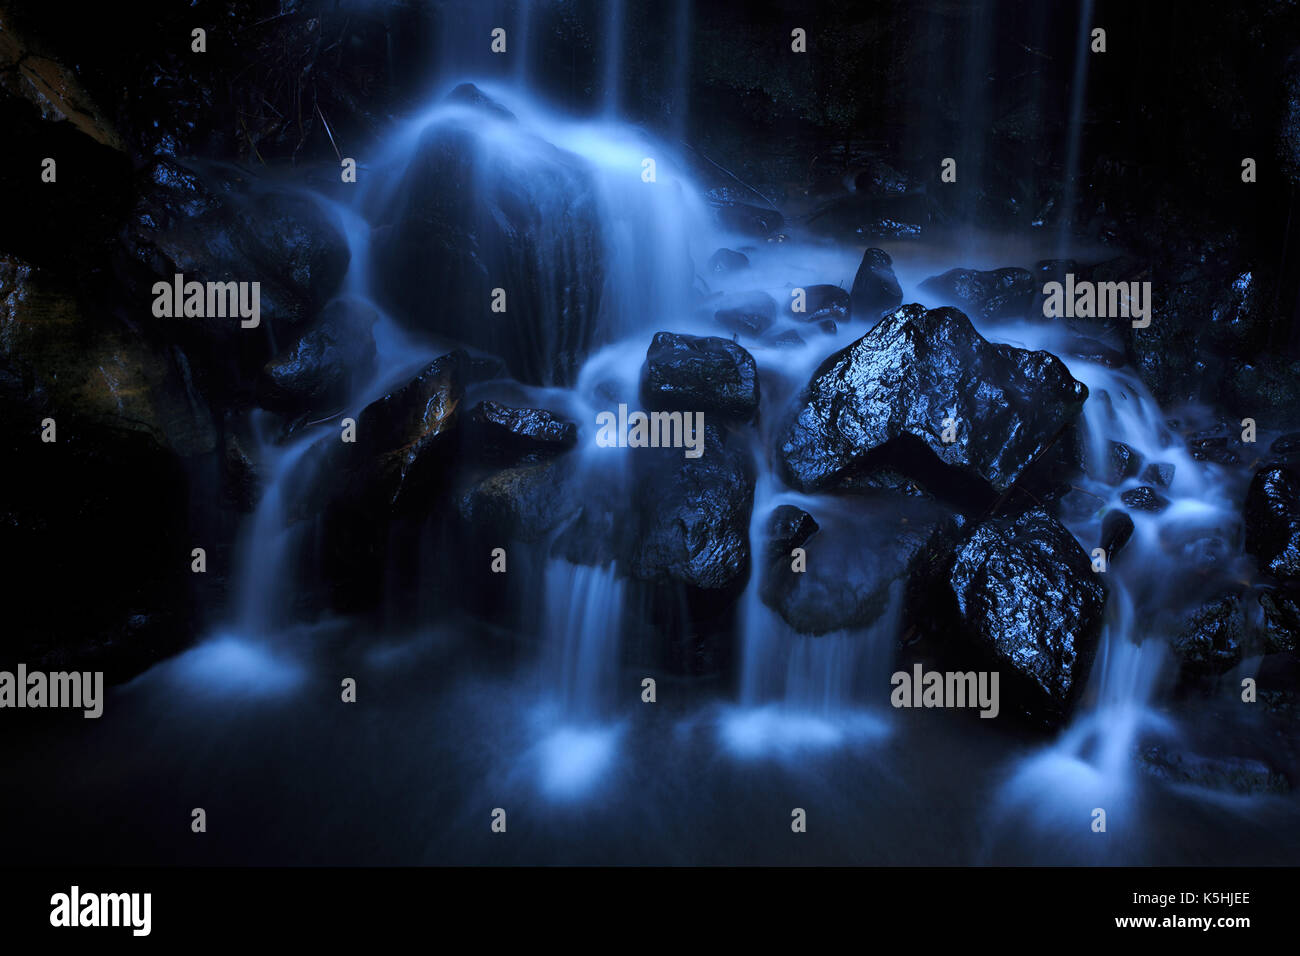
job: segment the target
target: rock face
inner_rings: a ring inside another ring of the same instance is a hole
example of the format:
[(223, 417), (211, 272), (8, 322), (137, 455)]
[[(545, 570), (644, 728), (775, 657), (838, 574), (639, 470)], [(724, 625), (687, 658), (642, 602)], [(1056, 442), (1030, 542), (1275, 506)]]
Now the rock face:
[(376, 353), (372, 330), (379, 314), (366, 303), (342, 298), (327, 306), (311, 330), (305, 333), (284, 353), (265, 365), (258, 384), (259, 397), (263, 407), (292, 414), (322, 413), (335, 410), (374, 373)]
[(1252, 480), (1247, 496), (1245, 511), (1245, 549), (1258, 559), (1262, 570), (1278, 578), (1287, 579), (1300, 578), (1300, 476), (1287, 467), (1274, 467), (1258, 471)]
[[(182, 356), (83, 313), (71, 290), (24, 262), (0, 256), (0, 451), (8, 465), (0, 510), (0, 551), (14, 559), (7, 564), (2, 591), (6, 605), (15, 611), (3, 639), (3, 657), (37, 669), (103, 669), (111, 682), (129, 678), (155, 661), (184, 647), (196, 635), (195, 578), (190, 572), (192, 537), (189, 461), (201, 461), (216, 450), (215, 429), (208, 409), (191, 393)], [(221, 546), (214, 538), (202, 540), (212, 556)]]
[(1035, 508), (1016, 517), (993, 517), (967, 530), (950, 549), (926, 556), (925, 572), (914, 577), (912, 602), (940, 639), (961, 654), (972, 652), (1002, 671), (1003, 693), (1011, 693), (1018, 708), (1038, 720), (1055, 723), (1068, 711), (1082, 682), (1086, 680), (1100, 633), (1106, 594), (1088, 558), (1069, 531), (1042, 509)]
[(575, 423), (562, 419), (545, 409), (514, 408), (487, 400), (477, 405), (469, 413), (467, 427), (473, 450), (485, 460), (498, 464), (515, 465), (545, 460), (573, 448), (578, 442), (578, 429)]
[[(777, 510), (769, 521), (765, 563), (760, 591), (761, 599), (799, 633), (815, 635), (870, 626), (887, 611), (897, 582), (904, 580), (915, 557), (937, 527), (947, 520), (947, 513), (925, 501), (882, 495), (866, 504), (867, 516), (855, 515), (853, 521), (829, 521), (821, 531), (811, 517), (789, 505)], [(806, 570), (794, 572), (790, 552), (793, 547), (806, 549)]]
[(892, 260), (884, 251), (877, 248), (868, 248), (865, 252), (854, 279), (851, 291), (851, 309), (853, 318), (873, 323), (882, 315), (899, 307), (902, 302), (901, 289), (892, 269)]
[[(516, 377), (528, 383), (568, 384), (591, 345), (604, 275), (604, 257), (597, 198), (591, 173), (578, 158), (538, 139), (530, 150), (494, 148), (489, 131), (516, 125), (483, 106), (477, 115), (430, 125), (421, 137), (412, 160), (368, 213), (374, 226), (370, 258), (382, 306), (412, 331), (445, 335), (503, 357)], [(508, 323), (489, 312), (494, 288), (507, 290)], [(429, 289), (439, 290), (436, 307), (428, 299)]]
[[(1055, 442), (1080, 411), (1088, 392), (1054, 355), (987, 343), (961, 312), (948, 308), (930, 310), (910, 304), (889, 315), (861, 339), (831, 357), (817, 370), (798, 401), (797, 411), (777, 451), (789, 484), (805, 492), (853, 488), (863, 476), (890, 465), (904, 472), (923, 470), (935, 460), (999, 493), (1005, 492)], [(945, 418), (955, 420), (955, 441), (944, 442)], [(933, 472), (918, 476), (924, 484), (941, 480)]]
[(920, 289), (945, 304), (954, 306), (983, 320), (1014, 319), (1025, 317), (1035, 295), (1036, 286), (1032, 274), (1024, 268), (1005, 268), (991, 271), (956, 269), (929, 278), (920, 284)]
[(642, 395), (652, 408), (710, 412), (738, 421), (748, 421), (757, 413), (759, 403), (758, 368), (751, 354), (732, 341), (717, 337), (701, 337), (665, 332), (656, 333), (648, 350), (642, 376)]

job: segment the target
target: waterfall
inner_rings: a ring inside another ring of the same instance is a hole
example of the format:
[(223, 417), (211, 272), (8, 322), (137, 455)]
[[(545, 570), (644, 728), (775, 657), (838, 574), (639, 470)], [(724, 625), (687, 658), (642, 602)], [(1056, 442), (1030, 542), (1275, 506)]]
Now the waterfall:
[(557, 558), (548, 563), (545, 573), (545, 677), (547, 689), (558, 703), (560, 713), (567, 719), (583, 722), (597, 722), (608, 715), (612, 705), (618, 677), (621, 621), (624, 601), (624, 583), (612, 565), (601, 567), (576, 565)]
[(612, 117), (617, 116), (622, 104), (622, 87), (624, 12), (624, 0), (606, 0), (606, 17), (604, 28), (603, 108), (606, 114)]
[(1077, 31), (1076, 56), (1070, 91), (1069, 120), (1062, 202), (1060, 210), (1060, 227), (1058, 245), (1058, 258), (1063, 257), (1076, 217), (1077, 188), (1085, 104), (1088, 60), (1090, 53), (1090, 35), (1092, 23), (1094, 0), (1082, 0)]

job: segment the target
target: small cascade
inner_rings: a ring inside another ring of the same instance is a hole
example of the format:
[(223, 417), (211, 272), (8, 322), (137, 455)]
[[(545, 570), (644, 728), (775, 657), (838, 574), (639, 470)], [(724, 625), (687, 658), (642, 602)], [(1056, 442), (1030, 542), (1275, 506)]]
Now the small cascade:
[(621, 618), (624, 599), (624, 582), (612, 565), (601, 567), (577, 565), (557, 558), (548, 563), (545, 574), (545, 680), (563, 719), (581, 723), (597, 721), (608, 716), (616, 689), (619, 664)]

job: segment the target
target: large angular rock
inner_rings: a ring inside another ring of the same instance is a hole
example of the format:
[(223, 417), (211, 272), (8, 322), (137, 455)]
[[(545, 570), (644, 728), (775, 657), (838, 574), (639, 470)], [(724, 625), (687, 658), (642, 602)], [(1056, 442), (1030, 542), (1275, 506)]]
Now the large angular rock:
[(659, 331), (654, 337), (648, 351), (642, 379), (642, 394), (652, 408), (715, 413), (725, 418), (743, 421), (751, 419), (758, 410), (759, 394), (757, 367), (752, 355), (737, 343), (718, 337), (700, 337)]
[(578, 429), (575, 423), (560, 418), (546, 409), (510, 407), (494, 401), (485, 401), (475, 406), (469, 414), (467, 431), (475, 453), (491, 463), (512, 465), (542, 461), (562, 453), (577, 445)]
[(1089, 672), (1101, 630), (1106, 595), (1088, 557), (1069, 531), (1043, 509), (1035, 508), (1016, 517), (993, 517), (965, 530), (952, 547), (927, 549), (922, 570), (910, 584), (911, 602), (919, 619), (942, 643), (962, 657), (982, 660), (1001, 671), (1003, 694), (1011, 694), (1014, 707), (1038, 721), (1058, 723), (1069, 710)]
[(740, 442), (727, 442), (719, 429), (707, 423), (703, 455), (696, 459), (685, 459), (679, 449), (644, 449), (646, 463), (637, 473), (636, 500), (640, 503), (639, 532), (630, 567), (633, 576), (645, 580), (667, 580), (722, 596), (734, 596), (742, 590), (750, 568), (749, 523), (752, 508), (755, 476), (751, 456)]
[(1300, 476), (1287, 467), (1272, 467), (1257, 472), (1250, 485), (1245, 506), (1245, 549), (1258, 559), (1262, 570), (1278, 578), (1293, 580), (1300, 578)]
[(882, 315), (899, 307), (902, 302), (901, 289), (892, 268), (892, 260), (884, 251), (877, 248), (868, 248), (864, 254), (854, 279), (850, 294), (851, 300), (851, 314), (853, 318), (873, 323)]
[[(930, 310), (913, 303), (890, 314), (861, 339), (831, 357), (817, 370), (799, 400), (797, 410), (777, 450), (788, 483), (803, 491), (851, 490), (863, 476), (888, 465), (904, 472), (922, 471), (935, 460), (999, 494), (1006, 491), (1058, 440), (1082, 408), (1088, 392), (1054, 355), (987, 343), (961, 312), (948, 308)], [(956, 441), (944, 442), (945, 420), (955, 419)], [(918, 476), (924, 484), (942, 483), (933, 471)]]
[(429, 492), (441, 486), (454, 462), (455, 434), (459, 423), (469, 357), (461, 350), (437, 358), (403, 386), (368, 405), (358, 417), (355, 451), (344, 453), (350, 461), (352, 493), (362, 500), (379, 502), (396, 511), (415, 509), (427, 500)]

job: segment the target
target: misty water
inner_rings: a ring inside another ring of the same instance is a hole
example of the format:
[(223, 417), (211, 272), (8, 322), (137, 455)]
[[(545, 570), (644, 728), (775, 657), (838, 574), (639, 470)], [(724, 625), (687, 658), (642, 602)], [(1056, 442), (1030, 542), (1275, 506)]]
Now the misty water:
[[(756, 572), (740, 601), (736, 678), (686, 680), (626, 665), (626, 585), (615, 567), (551, 559), (531, 571), (529, 628), (507, 634), (441, 605), (391, 628), (341, 617), (296, 623), (292, 585), (312, 562), (313, 525), (290, 520), (294, 500), (316, 475), (323, 443), (337, 441), (338, 419), (303, 427), (286, 440), (268, 418), (257, 430), (264, 491), (244, 530), (230, 621), (193, 648), (110, 691), (92, 755), (83, 754), (82, 727), (62, 723), (14, 742), (17, 760), (47, 769), (59, 796), (34, 813), (60, 820), (61, 845), (17, 846), (44, 859), (117, 862), (388, 863), (1273, 863), (1296, 860), (1300, 817), (1293, 797), (1233, 796), (1159, 783), (1141, 774), (1137, 748), (1152, 741), (1179, 741), (1189, 730), (1165, 700), (1172, 664), (1162, 641), (1145, 639), (1152, 613), (1199, 584), (1197, 555), (1208, 548), (1233, 558), (1243, 474), (1193, 459), (1135, 375), (1072, 355), (1064, 330), (1042, 323), (975, 322), (988, 340), (1055, 352), (1090, 390), (1082, 421), (1096, 475), (1113, 440), (1175, 468), (1168, 509), (1157, 515), (1134, 513), (1135, 534), (1111, 574), (1105, 633), (1079, 710), (1060, 733), (1038, 737), (971, 713), (889, 708), (889, 674), (909, 661), (898, 650), (902, 589), (870, 628), (804, 637), (760, 601)], [(518, 120), (495, 119), (443, 97), (463, 76), (448, 76), (428, 107), (392, 135), (351, 205), (320, 197), (343, 227), (353, 253), (344, 291), (379, 308), (377, 373), (348, 402), (352, 416), (438, 355), (442, 342), (412, 339), (380, 308), (371, 274), (369, 222), (377, 210), (404, 202), (402, 175), (429, 135), (469, 133), (477, 148), (474, 189), (491, 189), (493, 177), (540, 177), (560, 185), (532, 191), (543, 210), (568, 200), (549, 163), (578, 164), (594, 178), (608, 270), (590, 354), (571, 387), (478, 383), (466, 399), (519, 394), (578, 422), (584, 481), (615, 483), (624, 464), (593, 448), (594, 420), (610, 381), (632, 396), (653, 333), (720, 334), (693, 310), (677, 252), (688, 247), (698, 277), (716, 248), (740, 249), (752, 262), (744, 274), (707, 277), (710, 292), (763, 289), (782, 304), (795, 286), (851, 284), (863, 249), (810, 238), (793, 222), (786, 242), (764, 243), (719, 229), (678, 148), (618, 120), (618, 65), (612, 57), (597, 118), (559, 116), (510, 85), (479, 83)], [(798, 347), (751, 347), (762, 374), (762, 405), (751, 447), (757, 475), (750, 544), (757, 553), (764, 519), (780, 503), (807, 507), (846, 556), (871, 544), (872, 516), (848, 498), (798, 493), (782, 485), (767, 459), (780, 413), (826, 356), (861, 337), (870, 326), (853, 320)], [(935, 306), (917, 285), (952, 267), (995, 268), (1060, 255), (1095, 262), (1097, 250), (966, 231), (936, 242), (887, 244), (906, 301)], [(1078, 491), (1093, 502), (1066, 517), (1086, 552), (1100, 541), (1100, 517), (1137, 478), (1117, 487), (1083, 476)], [(195, 840), (183, 818), (169, 830), (156, 822), (181, 804), (206, 808), (210, 833)], [(1101, 839), (1086, 825), (1092, 807), (1107, 807), (1110, 832)], [(573, 262), (543, 264), (557, 284), (572, 281)], [(495, 807), (509, 812), (508, 839), (489, 832)], [(808, 833), (790, 833), (793, 807), (808, 810)], [(340, 703), (342, 679), (357, 680), (357, 704)], [(645, 156), (657, 159), (657, 183), (641, 181)], [(657, 679), (657, 702), (642, 702), (643, 678)], [(621, 30), (621, 3), (609, 4), (608, 30)], [(562, 344), (542, 339), (530, 344), (543, 359)], [(71, 813), (84, 805), (98, 808), (93, 822)]]

